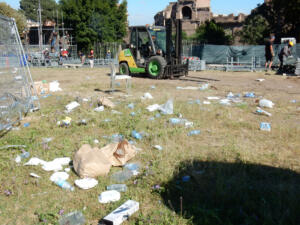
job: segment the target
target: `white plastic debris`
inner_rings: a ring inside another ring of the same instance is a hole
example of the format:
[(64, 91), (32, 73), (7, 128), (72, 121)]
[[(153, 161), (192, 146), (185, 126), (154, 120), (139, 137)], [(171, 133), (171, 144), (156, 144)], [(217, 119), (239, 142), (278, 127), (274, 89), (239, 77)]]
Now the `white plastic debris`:
[(101, 106), (96, 108), (93, 110), (96, 112), (103, 112), (104, 110), (104, 106)]
[(48, 171), (59, 171), (63, 169), (62, 165), (58, 163), (51, 161), (53, 162), (46, 162), (42, 167), (43, 170)]
[(16, 164), (17, 163), (20, 163), (22, 160), (21, 156), (19, 154), (15, 159)]
[(79, 187), (80, 188), (85, 190), (90, 189), (96, 186), (97, 184), (98, 186), (98, 181), (96, 179), (92, 178), (83, 178), (85, 179), (81, 179), (75, 180), (75, 185)]
[(99, 144), (99, 140), (95, 139), (94, 142), (94, 144)]
[(163, 150), (163, 147), (159, 145), (154, 145), (153, 147), (158, 150), (161, 151)]
[(153, 97), (150, 93), (146, 92), (148, 93), (144, 93), (144, 94), (141, 98), (142, 100), (153, 99)]
[(30, 173), (30, 176), (36, 178), (40, 178), (40, 176), (34, 173)]
[(50, 181), (55, 182), (59, 180), (67, 180), (69, 178), (69, 174), (65, 172), (56, 172), (52, 174), (50, 178)]
[(265, 79), (256, 79), (256, 81), (261, 82), (265, 81)]
[(199, 87), (194, 87), (192, 86), (182, 87), (179, 86), (175, 88), (178, 90), (198, 90), (201, 88)]
[(260, 107), (273, 108), (274, 104), (275, 105), (272, 101), (266, 99), (262, 99), (259, 101), (259, 105)]
[(203, 101), (203, 104), (208, 105), (210, 105), (212, 103), (208, 101)]
[(230, 106), (230, 104), (231, 106), (230, 99), (222, 99), (218, 102), (222, 105), (225, 105)]
[(152, 105), (151, 105), (146, 108), (149, 112), (153, 112), (159, 109), (160, 107), (160, 105), (156, 104)]
[(66, 106), (66, 110), (68, 114), (69, 113), (75, 109), (76, 108), (80, 106), (80, 104), (78, 102), (74, 101), (72, 102)]
[(52, 81), (54, 82), (50, 82), (49, 85), (49, 91), (51, 92), (55, 92), (62, 91), (62, 89), (58, 86), (60, 85), (58, 81)]
[(34, 157), (32, 158), (26, 163), (23, 165), (30, 166), (34, 166), (43, 165), (47, 163), (47, 162), (38, 158)]
[(119, 192), (114, 190), (109, 190), (111, 191), (106, 191), (101, 193), (98, 198), (99, 202), (104, 204), (107, 203), (112, 202), (119, 201), (121, 196)]
[(118, 111), (114, 110), (112, 110), (111, 113), (114, 114), (121, 115), (122, 113)]
[(128, 200), (122, 205), (116, 209), (104, 218), (103, 221), (106, 224), (119, 225), (121, 224), (126, 220), (133, 214), (139, 210), (139, 203), (135, 201), (131, 200)]
[(65, 168), (64, 171), (66, 172), (70, 172), (72, 170), (69, 168)]
[(166, 104), (160, 106), (159, 110), (164, 114), (170, 115), (173, 114), (173, 100), (171, 99), (169, 100), (165, 103)]
[(262, 115), (266, 115), (270, 117), (272, 116), (272, 114), (264, 110), (259, 107), (257, 107), (257, 109), (256, 113)]
[(208, 100), (219, 100), (221, 98), (213, 96), (211, 97), (207, 97)]
[(203, 84), (200, 88), (200, 90), (205, 90), (209, 88), (209, 84), (207, 83), (205, 84)]

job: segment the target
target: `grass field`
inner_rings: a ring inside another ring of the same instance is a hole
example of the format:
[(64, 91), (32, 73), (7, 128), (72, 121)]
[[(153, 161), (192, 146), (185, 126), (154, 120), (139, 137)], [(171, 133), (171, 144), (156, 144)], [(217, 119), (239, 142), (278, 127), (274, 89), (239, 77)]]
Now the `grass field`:
[[(260, 73), (191, 72), (189, 77), (179, 80), (154, 80), (136, 77), (132, 81), (133, 85), (130, 97), (125, 95), (125, 85), (121, 82), (120, 91), (108, 95), (110, 78), (107, 76), (109, 69), (31, 69), (34, 81), (45, 80), (49, 81), (58, 80), (63, 91), (54, 93), (49, 98), (41, 98), (41, 110), (28, 115), (19, 126), (21, 130), (13, 130), (0, 137), (0, 145), (26, 145), (32, 157), (37, 157), (49, 161), (62, 156), (71, 157), (84, 144), (102, 147), (110, 142), (102, 136), (109, 136), (117, 133), (132, 141), (131, 131), (135, 130), (149, 134), (135, 145), (141, 149), (132, 161), (141, 163), (140, 174), (127, 182), (128, 191), (121, 194), (121, 201), (104, 205), (98, 202), (98, 195), (105, 190), (106, 186), (113, 183), (109, 175), (123, 168), (112, 168), (108, 177), (98, 177), (99, 185), (92, 189), (84, 190), (76, 188), (74, 192), (67, 192), (59, 188), (48, 179), (53, 173), (43, 171), (40, 166), (30, 167), (15, 163), (15, 157), (21, 152), (16, 149), (0, 150), (0, 224), (56, 224), (60, 217), (59, 212), (64, 209), (64, 214), (77, 210), (82, 211), (88, 224), (97, 224), (106, 215), (129, 199), (140, 202), (140, 210), (123, 224), (231, 224), (300, 225), (300, 79), (296, 77), (266, 76)], [(252, 92), (273, 101), (275, 105), (273, 109), (266, 109), (274, 115), (270, 117), (255, 114), (258, 98), (241, 98), (243, 103), (224, 106), (213, 100), (210, 105), (192, 104), (188, 101), (199, 99), (202, 103), (209, 96), (218, 96), (224, 99), (229, 92), (238, 93)], [(165, 103), (169, 98), (174, 100), (174, 116), (163, 115), (153, 121), (148, 120), (158, 112), (150, 113), (145, 109), (148, 105)], [(100, 96), (111, 97), (121, 115), (112, 114), (107, 108), (104, 112), (93, 112)], [(82, 105), (69, 114), (73, 121), (69, 128), (58, 127), (56, 122), (65, 118), (64, 107), (75, 99)], [(169, 124), (168, 119), (180, 115), (194, 123), (193, 129)], [(207, 90), (176, 90), (177, 86), (197, 86), (208, 82), (212, 86)], [(272, 127), (271, 132), (260, 131), (260, 122), (270, 122)], [(140, 97), (146, 92), (150, 92), (155, 99), (142, 101)], [(188, 137), (186, 133), (195, 129), (201, 130), (201, 135)], [(78, 177), (76, 173), (71, 171), (68, 181), (73, 184)], [(87, 126), (80, 126), (75, 122), (83, 119), (88, 121)], [(48, 145), (42, 144), (42, 138), (54, 138)], [(28, 175), (33, 172), (40, 175), (41, 179), (35, 179)], [(152, 145), (162, 145), (163, 151), (155, 150)], [(191, 176), (189, 182), (183, 182), (182, 176)], [(135, 107), (132, 111), (126, 106), (130, 103), (134, 103)], [(265, 78), (265, 82), (256, 82), (256, 78)], [(22, 127), (25, 122), (30, 122), (29, 128)], [(90, 98), (90, 102), (83, 102), (82, 98)], [(137, 114), (133, 117), (129, 114), (133, 111)], [(94, 144), (95, 139), (99, 139), (99, 144)], [(102, 122), (109, 118), (112, 122)], [(155, 84), (155, 89), (150, 88)]]

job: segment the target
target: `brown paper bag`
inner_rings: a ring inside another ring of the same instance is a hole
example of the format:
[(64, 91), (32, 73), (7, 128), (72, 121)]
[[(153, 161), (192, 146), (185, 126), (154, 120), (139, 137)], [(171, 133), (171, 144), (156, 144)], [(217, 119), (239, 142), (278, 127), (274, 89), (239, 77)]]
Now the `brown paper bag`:
[(74, 170), (75, 170), (78, 175), (82, 178), (94, 178), (98, 176), (104, 176), (108, 174), (110, 170), (112, 164), (110, 159), (106, 157), (106, 156), (102, 151), (97, 148), (93, 148), (89, 145), (83, 145), (75, 154), (73, 161)]
[(126, 162), (130, 160), (135, 156), (136, 152), (135, 148), (131, 145), (129, 144), (127, 140), (123, 140), (122, 142), (118, 143), (113, 143), (106, 146), (100, 149), (100, 150), (110, 161), (113, 166), (122, 166), (126, 164)]
[(99, 99), (99, 103), (104, 106), (107, 107), (111, 108), (115, 108), (115, 104), (105, 97), (100, 97)]

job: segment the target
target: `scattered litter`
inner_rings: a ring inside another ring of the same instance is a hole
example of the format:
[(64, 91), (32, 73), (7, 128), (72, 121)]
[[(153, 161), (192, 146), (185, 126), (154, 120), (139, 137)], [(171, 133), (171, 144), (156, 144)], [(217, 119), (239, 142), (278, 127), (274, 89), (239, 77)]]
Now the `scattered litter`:
[(72, 102), (66, 106), (66, 112), (68, 113), (72, 112), (75, 108), (79, 107), (80, 105), (78, 102), (74, 101)]
[(87, 125), (87, 120), (85, 119), (81, 119), (83, 120), (78, 121), (78, 123), (76, 123), (80, 126), (83, 125)]
[(100, 97), (99, 100), (99, 104), (101, 104), (103, 106), (110, 108), (115, 108), (115, 104), (108, 99), (109, 98), (104, 97)]
[(113, 113), (111, 114), (116, 114), (121, 115), (122, 113), (118, 111), (114, 110), (110, 111)]
[(265, 81), (265, 79), (256, 79), (256, 81), (261, 82)]
[(75, 180), (75, 185), (82, 189), (86, 190), (89, 189), (93, 188), (98, 185), (98, 181), (96, 179), (92, 178), (83, 178), (85, 179), (81, 179)]
[(104, 110), (104, 106), (101, 106), (96, 108), (93, 110), (96, 112), (103, 112)]
[(119, 191), (114, 190), (110, 190), (108, 191), (102, 192), (99, 196), (98, 198), (99, 202), (105, 204), (107, 203), (119, 201), (121, 196)]
[(221, 98), (213, 96), (211, 97), (207, 97), (207, 100), (219, 100)]
[(16, 157), (15, 162), (17, 163), (19, 163), (23, 160), (21, 159), (29, 158), (30, 157), (30, 153), (29, 152), (25, 152), (24, 150), (24, 152)]
[(135, 106), (134, 103), (130, 103), (127, 107), (130, 109), (134, 109)]
[(130, 160), (135, 156), (136, 152), (135, 147), (129, 144), (127, 140), (124, 140), (118, 143), (113, 143), (106, 146), (100, 149), (97, 148), (93, 148), (89, 145), (83, 145), (76, 153), (73, 160), (74, 169), (81, 178), (85, 178), (88, 177), (92, 178), (103, 175), (107, 175), (109, 173), (111, 166), (125, 166), (126, 162)]
[(42, 169), (46, 171), (59, 171), (63, 169), (63, 166), (69, 165), (69, 164), (71, 160), (69, 157), (64, 157), (66, 158), (59, 158), (52, 160), (54, 161), (47, 162), (42, 165)]
[(134, 130), (133, 130), (131, 134), (132, 137), (138, 140), (142, 140), (143, 137), (142, 134)]
[(119, 183), (122, 183), (130, 179), (131, 179), (131, 178), (133, 175), (134, 174), (130, 171), (126, 169), (122, 171), (119, 171), (111, 175), (111, 179)]
[(94, 144), (99, 144), (99, 140), (95, 139), (94, 142)]
[(55, 180), (54, 183), (63, 189), (70, 191), (74, 191), (75, 188), (68, 182), (65, 180)]
[(160, 106), (159, 110), (164, 114), (170, 115), (173, 114), (173, 100), (171, 99), (169, 100), (165, 103), (166, 104)]
[(141, 98), (142, 100), (153, 99), (153, 97), (150, 93), (146, 92), (148, 93), (144, 93), (144, 94)]
[(256, 97), (254, 93), (252, 92), (248, 92), (250, 93), (247, 93), (243, 96), (246, 98), (255, 98)]
[(257, 107), (256, 113), (262, 115), (266, 115), (270, 117), (272, 116), (272, 114), (264, 110), (259, 107)]
[(208, 101), (203, 101), (203, 104), (206, 105), (210, 105), (212, 103)]
[(191, 87), (193, 86), (181, 87), (179, 86), (175, 88), (178, 90), (198, 90), (201, 88), (199, 87)]
[(193, 122), (191, 122), (185, 119), (177, 118), (171, 118), (170, 117), (169, 122), (174, 125), (180, 124), (178, 125), (185, 125), (186, 128), (192, 127), (193, 126)]
[(161, 116), (161, 114), (160, 113), (156, 113), (155, 117), (158, 118), (162, 117)]
[(50, 178), (50, 181), (55, 182), (59, 180), (67, 180), (69, 178), (69, 174), (65, 172), (56, 172), (52, 174)]
[(230, 100), (231, 99), (222, 99), (218, 102), (222, 105), (230, 106), (231, 105)]
[(209, 84), (207, 82), (205, 85), (204, 83), (201, 87), (200, 85), (200, 90), (205, 90), (209, 88)]
[(61, 91), (63, 90), (59, 87), (60, 85), (58, 81), (54, 81), (49, 83), (49, 88), (50, 92), (56, 92)]
[(85, 102), (89, 102), (89, 99), (85, 98), (83, 98), (82, 101)]
[(63, 217), (59, 219), (59, 225), (84, 225), (86, 222), (84, 216), (81, 212), (77, 211), (75, 211), (63, 216)]
[(40, 176), (34, 173), (30, 173), (30, 176), (36, 178), (40, 178)]
[(297, 100), (292, 100), (289, 102), (293, 103), (297, 103)]
[(68, 126), (71, 124), (72, 118), (68, 117), (65, 117), (64, 121), (63, 119), (62, 121), (63, 125)]
[(64, 171), (66, 172), (70, 172), (72, 170), (69, 168), (65, 168)]
[(183, 182), (189, 182), (191, 178), (190, 176), (183, 176), (182, 179)]
[(139, 174), (139, 170), (138, 172), (140, 165), (136, 163), (128, 163), (130, 164), (126, 164), (125, 163), (124, 168), (130, 170), (134, 176), (138, 175)]
[(120, 192), (126, 192), (127, 190), (127, 185), (125, 184), (112, 184), (114, 185), (110, 185), (105, 188), (108, 190), (114, 190)]
[(262, 131), (266, 131), (270, 132), (271, 130), (271, 124), (270, 123), (262, 122), (260, 125), (260, 130)]
[(146, 108), (149, 112), (153, 112), (159, 109), (160, 109), (160, 105), (156, 104), (152, 105), (151, 105)]
[(34, 166), (43, 165), (47, 163), (47, 162), (38, 158), (34, 157), (32, 158), (26, 163), (23, 165), (30, 166)]
[(162, 149), (164, 148), (159, 145), (154, 145), (153, 147), (158, 150), (160, 151), (164, 150)]
[(24, 128), (26, 128), (30, 126), (30, 123), (26, 123), (22, 126), (24, 126)]
[(149, 87), (152, 89), (155, 89), (156, 87), (157, 86), (153, 85)]
[(139, 210), (139, 203), (135, 201), (131, 200), (129, 200), (116, 209), (108, 215), (105, 218), (104, 216), (103, 222), (108, 223), (106, 224), (118, 225), (122, 224), (125, 221), (133, 214)]
[(193, 136), (198, 135), (202, 132), (199, 130), (192, 130), (194, 131), (190, 131), (188, 134), (188, 136)]
[(124, 138), (124, 136), (120, 134), (113, 134), (110, 138), (111, 142), (116, 143), (117, 143), (121, 142)]
[(273, 108), (274, 104), (275, 105), (272, 101), (266, 99), (262, 99), (259, 101), (259, 105), (260, 107)]

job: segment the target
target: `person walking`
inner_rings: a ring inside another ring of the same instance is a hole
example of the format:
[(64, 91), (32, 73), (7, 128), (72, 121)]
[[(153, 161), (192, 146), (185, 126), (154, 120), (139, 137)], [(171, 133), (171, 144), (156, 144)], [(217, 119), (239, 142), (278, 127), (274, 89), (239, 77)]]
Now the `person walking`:
[(90, 52), (89, 56), (88, 56), (90, 64), (90, 67), (93, 68), (94, 66), (94, 52), (92, 48), (90, 51)]
[(271, 34), (269, 39), (266, 41), (265, 48), (265, 56), (266, 60), (265, 67), (266, 72), (270, 70), (271, 70), (273, 62), (273, 60), (275, 53), (274, 55), (273, 45), (275, 38), (274, 34)]
[(283, 73), (283, 67), (284, 61), (285, 61), (287, 57), (292, 55), (291, 50), (293, 46), (294, 45), (292, 41), (289, 41), (288, 44), (283, 47), (280, 52), (278, 56), (280, 61), (280, 66), (278, 71), (278, 75), (279, 74)]

